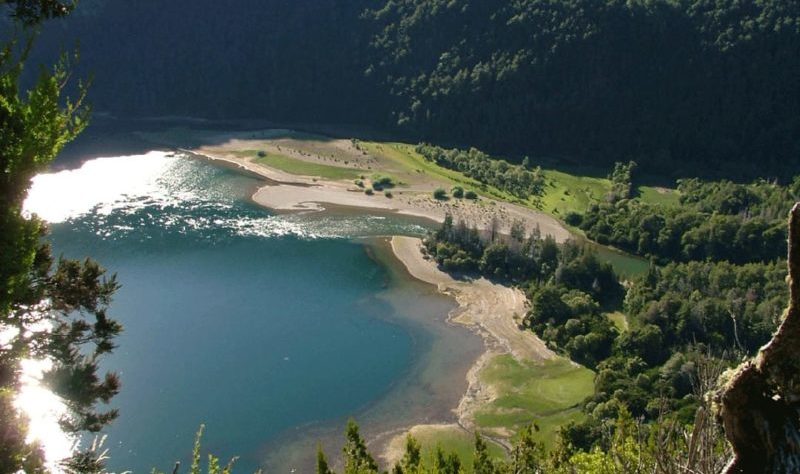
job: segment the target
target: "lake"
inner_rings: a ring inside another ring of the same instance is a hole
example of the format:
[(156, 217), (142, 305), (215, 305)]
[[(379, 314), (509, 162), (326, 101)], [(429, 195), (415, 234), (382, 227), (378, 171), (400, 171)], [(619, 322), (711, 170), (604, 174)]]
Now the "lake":
[(318, 440), (335, 458), (346, 419), (354, 415), (371, 440), (415, 422), (452, 421), (454, 408), (466, 388), (465, 373), (482, 350), (482, 340), (465, 329), (447, 324), (446, 317), (454, 302), (408, 276), (392, 258), (379, 236), (398, 234), (422, 235), (428, 224), (388, 215), (365, 216), (351, 213), (274, 214), (249, 202), (258, 180), (184, 156), (157, 151), (138, 155), (92, 159), (77, 167), (37, 177), (26, 206), (50, 222), (55, 253), (78, 259), (90, 255), (116, 275), (122, 286), (114, 298), (111, 315), (126, 326), (115, 352), (104, 361), (104, 368), (120, 373), (123, 389), (111, 402), (121, 415), (106, 431), (111, 471), (149, 472), (153, 467), (170, 472), (175, 461), (188, 462), (195, 432), (205, 423), (204, 449), (225, 459), (239, 455), (236, 472), (250, 472), (263, 465), (271, 472), (304, 472), (313, 461)]

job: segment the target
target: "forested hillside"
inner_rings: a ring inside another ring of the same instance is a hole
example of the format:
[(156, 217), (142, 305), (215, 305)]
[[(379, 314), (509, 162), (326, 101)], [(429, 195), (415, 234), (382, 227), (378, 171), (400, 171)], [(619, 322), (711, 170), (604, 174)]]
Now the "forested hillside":
[(47, 30), (37, 57), (43, 60), (80, 37), (83, 70), (97, 74), (91, 98), (96, 109), (122, 115), (187, 115), (217, 118), (257, 117), (274, 121), (352, 123), (401, 131), (416, 139), (472, 146), (509, 156), (556, 157), (576, 162), (608, 165), (616, 161), (635, 159), (644, 171), (678, 177), (711, 174), (732, 178), (785, 176), (784, 171), (797, 169), (800, 146), (800, 5), (786, 0), (747, 2), (696, 0), (621, 1), (569, 0), (525, 0), (498, 2), (428, 0), (352, 1), (331, 0), (214, 2), (209, 0), (141, 1), (84, 1), (71, 18)]
[(382, 115), (382, 110), (373, 105), (388, 106), (376, 83), (364, 75), (369, 25), (358, 18), (370, 2), (362, 0), (267, 1), (247, 0), (224, 2), (205, 0), (141, 0), (134, 2), (119, 0), (84, 0), (68, 19), (50, 24), (38, 45), (39, 58), (46, 63), (64, 47), (79, 46), (82, 56), (75, 72), (85, 75), (90, 72), (95, 77), (90, 98), (97, 111), (108, 111), (119, 116), (184, 115), (209, 118), (257, 118), (285, 121), (369, 123)]

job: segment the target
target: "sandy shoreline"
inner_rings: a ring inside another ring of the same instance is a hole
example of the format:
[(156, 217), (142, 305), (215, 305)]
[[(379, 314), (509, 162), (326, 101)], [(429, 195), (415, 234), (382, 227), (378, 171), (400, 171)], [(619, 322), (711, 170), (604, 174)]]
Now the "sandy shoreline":
[(392, 197), (388, 198), (379, 193), (368, 195), (352, 183), (290, 174), (255, 162), (250, 158), (243, 158), (234, 154), (234, 150), (248, 146), (235, 139), (230, 145), (214, 147), (201, 147), (194, 149), (178, 149), (196, 157), (222, 163), (265, 179), (267, 184), (259, 188), (252, 196), (253, 202), (273, 210), (287, 212), (310, 211), (324, 211), (328, 205), (366, 209), (424, 218), (441, 223), (447, 214), (451, 214), (456, 222), (462, 220), (481, 229), (489, 228), (493, 216), (497, 219), (500, 232), (508, 233), (513, 222), (519, 219), (528, 232), (538, 226), (542, 236), (551, 236), (558, 242), (563, 242), (571, 238), (571, 234), (558, 220), (547, 214), (511, 203), (485, 198), (475, 201), (463, 199), (453, 199), (442, 201), (433, 199), (430, 190), (413, 187), (399, 187), (392, 189)]
[[(413, 277), (436, 286), (439, 292), (453, 297), (460, 307), (450, 315), (450, 321), (467, 326), (483, 338), (486, 349), (467, 374), (468, 388), (455, 411), (458, 419), (457, 424), (416, 425), (407, 429), (412, 435), (424, 431), (429, 433), (449, 429), (474, 430), (474, 414), (478, 408), (493, 400), (496, 396), (491, 386), (487, 386), (481, 382), (479, 374), (490, 360), (501, 354), (510, 354), (519, 361), (543, 361), (557, 357), (534, 333), (519, 329), (518, 323), (527, 311), (527, 299), (521, 290), (500, 285), (482, 278), (475, 280), (458, 280), (438, 269), (434, 261), (425, 259), (421, 251), (421, 239), (410, 237), (396, 236), (391, 239), (391, 247), (396, 257)], [(402, 457), (406, 431), (391, 440), (381, 456), (386, 465), (392, 465)]]

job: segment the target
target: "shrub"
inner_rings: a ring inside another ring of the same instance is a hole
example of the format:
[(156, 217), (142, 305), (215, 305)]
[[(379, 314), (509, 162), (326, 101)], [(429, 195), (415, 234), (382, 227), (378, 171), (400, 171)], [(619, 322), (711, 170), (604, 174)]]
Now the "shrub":
[(364, 186), (364, 184), (362, 180), (360, 179), (356, 179), (354, 182), (355, 185), (361, 188), (365, 187)]
[(475, 191), (470, 190), (468, 191), (466, 191), (465, 196), (466, 199), (474, 200), (478, 198), (478, 196)]
[(385, 191), (384, 192), (384, 196), (388, 198), (392, 198), (393, 196), (392, 192), (387, 190)]
[(576, 212), (568, 212), (565, 216), (565, 221), (568, 225), (573, 226), (580, 226), (583, 219), (582, 215)]
[(454, 188), (453, 186), (451, 193), (454, 198), (459, 198), (459, 199), (464, 197), (464, 189), (460, 186), (455, 186)]
[(265, 151), (261, 150), (257, 152), (257, 156), (260, 158), (263, 158), (267, 156), (267, 153)]
[(447, 198), (447, 194), (445, 189), (441, 188), (437, 188), (437, 189), (433, 191), (433, 197), (438, 200), (442, 200)]
[(379, 190), (386, 188), (394, 187), (395, 184), (390, 176), (380, 175), (376, 174), (371, 177), (372, 183), (374, 189)]
[(365, 194), (368, 195), (373, 195), (374, 193), (373, 189), (371, 188), (366, 188), (364, 191)]

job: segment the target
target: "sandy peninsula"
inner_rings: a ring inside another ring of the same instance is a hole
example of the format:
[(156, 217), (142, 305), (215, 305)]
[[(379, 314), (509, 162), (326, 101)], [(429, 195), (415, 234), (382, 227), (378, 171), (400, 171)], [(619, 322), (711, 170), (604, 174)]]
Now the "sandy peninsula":
[[(224, 163), (264, 178), (266, 183), (251, 196), (256, 203), (277, 211), (288, 212), (325, 210), (326, 205), (366, 209), (425, 218), (442, 223), (446, 214), (452, 215), (455, 221), (464, 221), (479, 228), (488, 228), (493, 218), (498, 222), (500, 232), (508, 232), (514, 220), (521, 221), (528, 231), (538, 226), (542, 235), (550, 235), (560, 243), (570, 238), (570, 233), (558, 220), (549, 215), (530, 208), (485, 196), (475, 201), (464, 199), (437, 200), (432, 197), (432, 191), (439, 187), (450, 188), (451, 184), (397, 159), (397, 151), (389, 145), (360, 146), (357, 141), (305, 135), (287, 130), (274, 129), (248, 132), (228, 132), (193, 130), (175, 130), (157, 134), (141, 134), (146, 139), (210, 160)], [(336, 168), (366, 174), (383, 173), (393, 176), (402, 184), (392, 189), (390, 198), (379, 192), (369, 196), (350, 179), (335, 179), (291, 173), (266, 164), (258, 156), (256, 151), (306, 163)]]
[[(393, 252), (413, 277), (436, 286), (439, 292), (452, 296), (458, 302), (458, 307), (450, 316), (450, 321), (467, 326), (483, 338), (486, 349), (467, 374), (468, 388), (455, 411), (459, 422), (455, 424), (418, 425), (410, 427), (407, 432), (417, 437), (429, 435), (448, 430), (457, 429), (470, 432), (474, 430), (474, 415), (477, 408), (493, 400), (496, 396), (493, 387), (483, 384), (478, 376), (480, 372), (492, 358), (502, 354), (510, 354), (519, 361), (542, 361), (557, 357), (534, 333), (520, 329), (519, 325), (528, 308), (527, 298), (520, 289), (500, 285), (483, 278), (468, 280), (459, 280), (438, 269), (435, 262), (425, 258), (421, 250), (421, 239), (411, 237), (395, 236), (391, 241)], [(402, 457), (406, 432), (391, 439), (382, 455), (382, 459), (386, 465), (392, 465)]]

